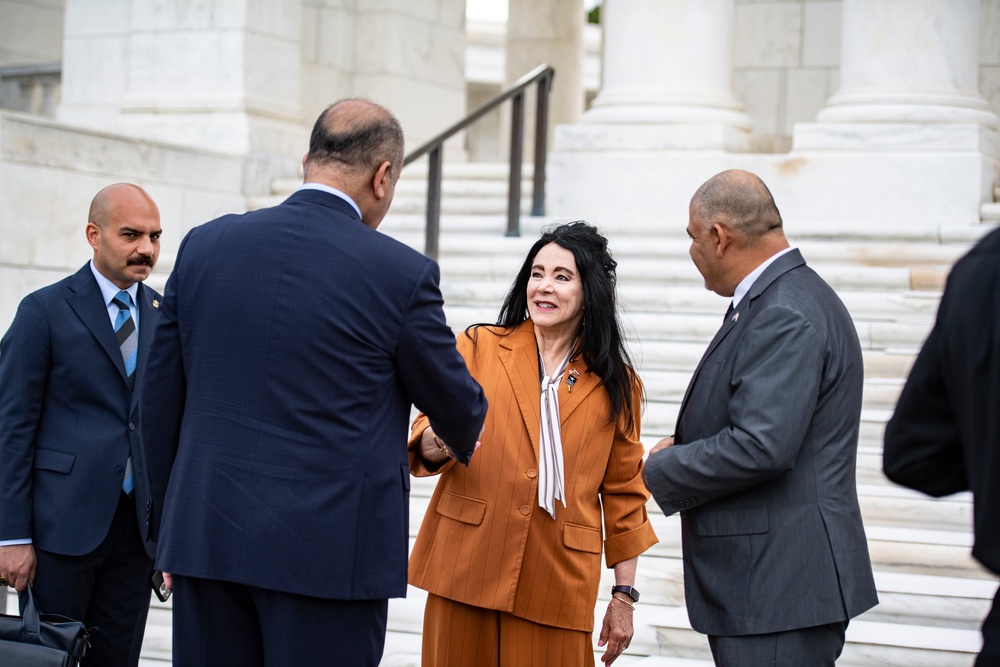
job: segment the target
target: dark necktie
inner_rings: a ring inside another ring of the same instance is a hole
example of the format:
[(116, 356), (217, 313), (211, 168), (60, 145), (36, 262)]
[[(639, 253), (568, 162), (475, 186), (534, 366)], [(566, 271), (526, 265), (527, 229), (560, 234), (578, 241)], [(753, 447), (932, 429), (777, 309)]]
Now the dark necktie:
[[(114, 304), (118, 306), (119, 312), (114, 323), (114, 327), (117, 339), (123, 358), (129, 390), (133, 390), (138, 346), (138, 337), (135, 322), (131, 316), (130, 307), (132, 300), (130, 296), (126, 291), (122, 290), (112, 300)], [(123, 491), (130, 496), (134, 489), (134, 475), (131, 457), (129, 454), (126, 465), (124, 481), (122, 485)]]

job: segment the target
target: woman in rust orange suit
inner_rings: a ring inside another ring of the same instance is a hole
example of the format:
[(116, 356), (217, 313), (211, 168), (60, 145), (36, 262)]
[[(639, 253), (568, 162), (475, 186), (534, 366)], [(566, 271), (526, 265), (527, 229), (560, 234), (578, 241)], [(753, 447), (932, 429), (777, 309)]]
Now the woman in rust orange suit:
[(601, 660), (610, 665), (631, 641), (637, 557), (657, 541), (644, 508), (648, 495), (641, 478), (643, 447), (639, 440), (642, 388), (623, 344), (615, 303), (615, 265), (603, 236), (587, 223), (574, 221), (547, 232), (533, 245), (501, 307), (498, 324), (472, 326), (459, 336), (458, 347), (488, 397), (489, 407), (480, 448), (468, 467), (455, 464), (423, 414), (414, 421), (409, 450), (412, 473), (417, 476), (441, 474), (408, 563), (410, 583), (429, 592), (424, 616), (422, 662), (425, 667), (593, 667), (594, 611), (600, 582), (602, 545), (607, 567), (614, 567), (616, 584), (601, 626), (598, 646), (608, 646)]

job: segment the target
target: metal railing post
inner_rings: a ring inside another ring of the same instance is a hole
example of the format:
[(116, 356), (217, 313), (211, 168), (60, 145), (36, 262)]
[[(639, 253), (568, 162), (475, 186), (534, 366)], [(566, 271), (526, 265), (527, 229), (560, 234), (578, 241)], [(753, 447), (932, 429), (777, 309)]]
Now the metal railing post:
[(508, 205), (507, 236), (519, 236), (520, 208), (524, 121), (524, 91), (532, 84), (537, 82), (538, 97), (536, 112), (536, 139), (534, 161), (532, 215), (544, 215), (545, 178), (548, 116), (548, 95), (555, 72), (550, 65), (540, 65), (503, 90), (494, 98), (479, 107), (464, 118), (421, 145), (404, 157), (403, 167), (424, 156), (428, 156), (428, 182), (425, 239), (425, 254), (437, 260), (439, 248), (443, 143), (508, 100), (512, 101), (512, 115)]
[(440, 144), (429, 152), (428, 159), (428, 178), (425, 237), (425, 249), (424, 254), (434, 260), (438, 259), (440, 220), (442, 172), (442, 160), (443, 144)]
[(523, 91), (512, 97), (511, 133), (509, 164), (509, 178), (507, 224), (506, 236), (513, 237), (519, 236), (519, 227), (522, 165), (523, 154), (524, 96)]
[(547, 147), (548, 111), (549, 94), (552, 78), (551, 74), (540, 79), (537, 84), (536, 105), (533, 189), (531, 216), (543, 216), (545, 212), (545, 183)]

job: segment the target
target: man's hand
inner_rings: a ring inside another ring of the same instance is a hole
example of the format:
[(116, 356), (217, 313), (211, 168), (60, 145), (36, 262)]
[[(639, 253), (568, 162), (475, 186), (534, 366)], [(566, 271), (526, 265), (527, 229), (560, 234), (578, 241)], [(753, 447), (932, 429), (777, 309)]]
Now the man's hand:
[(607, 645), (606, 653), (600, 658), (605, 664), (610, 665), (628, 648), (634, 633), (632, 616), (634, 611), (629, 605), (620, 600), (612, 599), (609, 603), (599, 637), (598, 647)]
[(33, 547), (30, 543), (21, 545), (13, 545), (0, 547), (0, 578), (6, 579), (7, 585), (14, 588), (19, 592), (23, 591), (29, 583), (33, 584), (35, 579), (37, 560)]
[(658, 442), (649, 452), (649, 456), (668, 447), (673, 446), (674, 442), (674, 437), (665, 437)]

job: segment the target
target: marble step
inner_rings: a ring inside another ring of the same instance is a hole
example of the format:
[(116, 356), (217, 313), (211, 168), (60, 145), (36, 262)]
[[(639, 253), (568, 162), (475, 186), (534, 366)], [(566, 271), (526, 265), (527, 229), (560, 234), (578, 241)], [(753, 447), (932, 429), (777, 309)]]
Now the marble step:
[[(662, 437), (673, 433), (680, 401), (663, 402), (650, 400), (647, 404), (642, 421), (642, 434), (644, 441), (648, 438)], [(882, 447), (885, 424), (893, 412), (889, 409), (862, 407), (859, 435), (859, 446), (870, 447)]]
[[(692, 317), (683, 322), (663, 322), (663, 328), (669, 328), (667, 332), (644, 328), (641, 340), (629, 341), (629, 349), (640, 372), (644, 376), (647, 371), (683, 371), (689, 374), (693, 372), (702, 356), (714, 331), (706, 334), (709, 328), (716, 325), (715, 318), (702, 317)], [(913, 326), (908, 334), (891, 341), (899, 347), (862, 350), (865, 377), (871, 379), (884, 379), (896, 381), (907, 377), (916, 357), (917, 345), (906, 346), (915, 339), (923, 339), (929, 331), (929, 325), (921, 323)], [(639, 320), (642, 325), (657, 326), (651, 317), (649, 322)], [(676, 337), (666, 339), (668, 333), (675, 333)], [(633, 325), (632, 334), (636, 333)], [(709, 336), (702, 340), (703, 335)]]
[[(647, 362), (659, 368), (689, 367), (693, 369), (723, 321), (719, 312), (686, 313), (646, 312), (624, 311), (621, 315), (623, 329), (629, 348), (640, 367)], [(934, 324), (929, 318), (892, 321), (869, 321), (855, 318), (854, 324), (863, 350), (879, 350), (894, 354), (911, 355), (911, 358), (899, 360), (898, 367), (909, 367), (913, 356), (920, 348)], [(496, 322), (500, 300), (493, 304), (460, 305), (446, 301), (445, 312), (449, 326), (458, 334), (472, 324)], [(673, 357), (677, 353), (683, 355), (680, 359)], [(693, 356), (694, 364), (688, 363)], [(696, 345), (685, 346), (688, 342)]]
[[(945, 268), (914, 269), (897, 267), (865, 266), (853, 264), (830, 264), (817, 265), (816, 271), (836, 289), (883, 290), (907, 291), (917, 289), (941, 292), (948, 272)], [(623, 257), (618, 266), (619, 291), (634, 284), (679, 285), (694, 285), (703, 288), (703, 279), (689, 257), (651, 257), (647, 256)], [(523, 256), (492, 254), (485, 257), (461, 256), (444, 256), (439, 261), (443, 281), (488, 280), (510, 285), (523, 260)]]
[(880, 571), (875, 571), (875, 578), (879, 596), (879, 605), (865, 613), (865, 619), (884, 622), (905, 623), (929, 627), (948, 627), (978, 630), (991, 607), (998, 585), (997, 580), (967, 578)]
[[(971, 667), (981, 644), (979, 631), (969, 629), (930, 627), (865, 620), (863, 616), (851, 621), (847, 630), (847, 642), (837, 665), (853, 667), (884, 665), (906, 665), (910, 667)], [(706, 637), (692, 630), (684, 607), (666, 608), (652, 620), (658, 630), (661, 652), (686, 658), (708, 660), (711, 656)]]
[[(934, 240), (914, 240), (903, 237), (895, 238), (890, 233), (876, 237), (852, 237), (850, 233), (810, 237), (807, 233), (798, 237), (787, 229), (791, 245), (800, 249), (809, 264), (849, 264), (920, 269), (949, 267), (970, 249), (975, 239), (953, 243), (944, 243)], [(442, 230), (439, 241), (440, 257), (501, 255), (518, 265), (542, 230), (558, 220), (521, 216), (519, 236), (507, 237), (505, 215), (484, 216), (451, 213), (442, 217)], [(686, 217), (670, 223), (659, 222), (654, 229), (631, 228), (609, 229), (607, 225), (599, 225), (611, 243), (612, 254), (621, 265), (636, 256), (683, 259), (688, 257), (690, 242), (684, 235), (687, 222)], [(423, 248), (425, 223), (421, 216), (409, 214), (397, 217), (391, 212), (380, 227), (380, 231), (418, 250)], [(972, 234), (977, 237), (994, 227), (985, 227)], [(481, 218), (479, 226), (469, 229), (474, 218)]]
[[(647, 400), (655, 401), (681, 402), (690, 380), (693, 370), (662, 370), (649, 368), (644, 364), (640, 368), (640, 376), (645, 386)], [(895, 407), (904, 381), (900, 378), (867, 378), (864, 384), (864, 404), (869, 407), (877, 407), (891, 409)]]
[[(619, 290), (619, 298), (624, 310), (633, 314), (638, 313), (670, 314), (675, 316), (688, 313), (714, 315), (719, 323), (729, 304), (728, 300), (695, 285), (663, 285), (631, 284)], [(936, 293), (925, 292), (863, 290), (839, 289), (838, 295), (853, 316), (882, 321), (904, 319), (932, 322), (936, 314), (939, 298)], [(508, 284), (478, 280), (442, 280), (441, 287), (446, 305), (457, 305), (498, 307), (509, 288)]]

